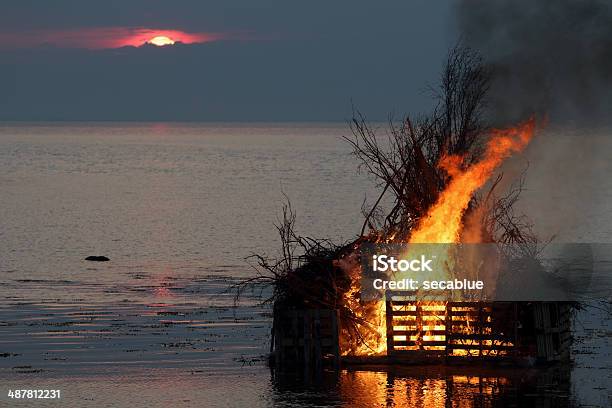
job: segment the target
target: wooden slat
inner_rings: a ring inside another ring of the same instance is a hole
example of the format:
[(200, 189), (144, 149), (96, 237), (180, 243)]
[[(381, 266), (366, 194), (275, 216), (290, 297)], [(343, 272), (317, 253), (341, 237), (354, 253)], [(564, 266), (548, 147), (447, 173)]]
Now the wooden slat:
[[(443, 341), (421, 341), (420, 346), (445, 346), (447, 342)], [(394, 341), (394, 345), (395, 347), (402, 346), (413, 346), (417, 345), (416, 342), (412, 341)]]
[(414, 306), (416, 302), (415, 300), (392, 300), (393, 305), (397, 306), (401, 305), (406, 306), (406, 305), (410, 306)]
[(481, 313), (481, 312), (477, 310), (463, 311), (459, 311), (453, 310), (452, 312), (453, 316), (462, 317), (477, 317), (481, 315), (482, 314), (486, 316), (490, 316), (493, 315), (489, 312), (487, 312)]
[(393, 310), (390, 315), (391, 317), (400, 316), (417, 316), (418, 314), (419, 313), (415, 310), (416, 311), (397, 311)]
[(393, 311), (392, 313), (392, 317), (412, 316), (431, 317), (439, 317), (440, 320), (444, 320), (445, 316), (445, 312), (433, 311), (406, 311), (402, 310), (400, 311)]
[(492, 340), (511, 341), (510, 336), (495, 334), (455, 334), (453, 333), (448, 336), (449, 341), (460, 340)]
[(404, 329), (395, 329), (387, 332), (396, 335), (415, 335), (421, 332), (417, 329), (413, 328), (408, 328)]
[(388, 299), (392, 297), (399, 296), (415, 296), (417, 292), (413, 291), (399, 290), (388, 290), (386, 293)]
[(471, 345), (451, 344), (447, 344), (446, 346), (448, 350), (457, 349), (472, 350), (476, 351), (481, 350), (489, 351), (502, 350), (510, 350), (514, 349), (514, 346), (504, 345), (497, 345), (493, 346), (485, 345)]
[(392, 297), (388, 296), (385, 305), (386, 309), (386, 316), (387, 348), (387, 355), (392, 355), (395, 353), (394, 346), (393, 336), (388, 334), (393, 332), (393, 322), (392, 303), (391, 298)]
[(482, 308), (489, 308), (494, 304), (490, 302), (479, 302), (475, 301), (477, 302), (449, 302), (447, 303), (447, 307), (459, 307), (463, 308), (467, 307)]
[(393, 330), (391, 335), (416, 335), (420, 334), (429, 335), (445, 335), (447, 331), (443, 330), (429, 330), (425, 332), (424, 331), (414, 330)]

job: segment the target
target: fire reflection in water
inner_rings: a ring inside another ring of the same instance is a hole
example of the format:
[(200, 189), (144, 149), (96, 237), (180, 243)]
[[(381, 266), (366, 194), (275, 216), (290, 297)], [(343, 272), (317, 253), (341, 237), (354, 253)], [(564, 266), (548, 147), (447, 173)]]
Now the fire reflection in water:
[(275, 375), (274, 382), (280, 400), (287, 402), (287, 395), (291, 394), (296, 398), (291, 398), (292, 402), (299, 406), (403, 407), (433, 408), (452, 407), (497, 407), (514, 406), (571, 407), (569, 381), (569, 371), (558, 367), (546, 370), (522, 369), (485, 369), (478, 367), (450, 367), (428, 366), (426, 367), (398, 367), (389, 371), (347, 370), (314, 379), (291, 380), (283, 375)]

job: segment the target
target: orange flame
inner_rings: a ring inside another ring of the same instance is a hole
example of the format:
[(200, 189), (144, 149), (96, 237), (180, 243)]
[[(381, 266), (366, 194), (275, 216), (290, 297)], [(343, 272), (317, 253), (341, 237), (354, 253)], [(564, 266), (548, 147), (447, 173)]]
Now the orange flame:
[(411, 235), (409, 243), (453, 243), (458, 242), (462, 226), (462, 217), (474, 193), (485, 184), (493, 172), (503, 161), (514, 153), (522, 151), (534, 135), (535, 121), (532, 119), (517, 127), (501, 130), (494, 130), (492, 137), (489, 141), (482, 159), (464, 170), (462, 170), (463, 156), (449, 155), (442, 157), (438, 165), (447, 172), (451, 179), (446, 189), (442, 192), (437, 201), (424, 218), (420, 222), (416, 230)]
[[(426, 216), (422, 218), (409, 239), (409, 243), (455, 243), (459, 241), (463, 226), (463, 216), (474, 193), (483, 186), (503, 161), (514, 153), (522, 151), (528, 144), (534, 135), (535, 121), (532, 119), (516, 127), (493, 131), (481, 160), (465, 168), (463, 156), (449, 155), (443, 156), (438, 164), (450, 177), (450, 181)], [(345, 294), (346, 301), (359, 317), (366, 319), (372, 326), (362, 334), (366, 344), (345, 346), (342, 354), (369, 355), (378, 355), (386, 352), (386, 319), (385, 302), (381, 300), (367, 306), (359, 304), (357, 295), (360, 289), (360, 281), (358, 276), (352, 278), (351, 290)], [(443, 340), (443, 336), (432, 335), (429, 326), (422, 326), (427, 331), (422, 341)], [(439, 315), (433, 316), (440, 322), (444, 322), (445, 304), (432, 304), (432, 307), (442, 307)], [(458, 354), (465, 355), (465, 350), (456, 350)], [(467, 330), (471, 330), (468, 321)], [(354, 276), (356, 268), (352, 268)]]

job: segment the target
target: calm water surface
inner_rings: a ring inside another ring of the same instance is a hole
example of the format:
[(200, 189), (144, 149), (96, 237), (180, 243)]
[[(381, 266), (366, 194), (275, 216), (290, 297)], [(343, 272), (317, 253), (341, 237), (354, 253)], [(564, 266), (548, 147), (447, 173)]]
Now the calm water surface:
[[(98, 407), (111, 406), (450, 406), (471, 406), (580, 405), (609, 406), (612, 375), (609, 340), (611, 335), (609, 316), (602, 314), (581, 319), (575, 365), (571, 372), (497, 371), (470, 371), (455, 369), (344, 371), (318, 379), (297, 379), (277, 376), (264, 365), (270, 326), (270, 312), (248, 296), (236, 308), (227, 286), (252, 272), (244, 258), (253, 252), (275, 253), (277, 245), (274, 227), (285, 192), (291, 198), (298, 214), (298, 229), (305, 234), (347, 241), (359, 231), (363, 198), (375, 199), (372, 182), (357, 172), (356, 164), (341, 136), (347, 134), (347, 126), (322, 124), (287, 125), (109, 124), (26, 125), (0, 125), (0, 392), (0, 406), (30, 406), (6, 399), (8, 388), (60, 388), (63, 396), (61, 402), (43, 401), (40, 406)], [(572, 230), (585, 240), (610, 241), (612, 213), (609, 201), (612, 184), (604, 184), (583, 220)], [(559, 197), (537, 196), (539, 178), (526, 192), (527, 202), (560, 202)], [(547, 217), (543, 206), (532, 207), (538, 218), (555, 226), (554, 217)], [(82, 259), (89, 255), (108, 255), (111, 263), (91, 263)], [(535, 171), (548, 165), (541, 151), (534, 151)], [(605, 141), (598, 166), (610, 171)], [(560, 215), (572, 209), (557, 204)]]

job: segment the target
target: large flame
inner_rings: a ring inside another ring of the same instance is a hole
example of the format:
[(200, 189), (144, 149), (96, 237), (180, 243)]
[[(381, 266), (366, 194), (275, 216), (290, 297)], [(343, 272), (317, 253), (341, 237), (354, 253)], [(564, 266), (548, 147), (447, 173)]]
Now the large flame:
[(514, 153), (522, 151), (533, 137), (535, 124), (533, 119), (517, 127), (503, 130), (495, 130), (487, 145), (483, 158), (478, 162), (462, 170), (463, 156), (451, 155), (442, 157), (438, 166), (446, 171), (451, 178), (447, 187), (440, 195), (437, 201), (424, 218), (420, 222), (416, 230), (411, 235), (409, 243), (453, 243), (458, 242), (463, 225), (462, 221), (463, 215), (474, 193), (485, 184), (495, 170), (503, 161)]
[[(463, 216), (475, 192), (483, 186), (504, 160), (513, 154), (521, 151), (527, 146), (534, 134), (535, 121), (532, 119), (516, 127), (493, 131), (480, 161), (466, 166), (464, 157), (457, 155), (445, 155), (437, 165), (446, 171), (450, 179), (446, 189), (442, 191), (436, 202), (422, 219), (409, 238), (409, 243), (455, 243), (459, 242), (463, 226)], [(345, 298), (358, 316), (367, 320), (371, 325), (362, 336), (366, 344), (354, 345), (344, 348), (343, 354), (370, 355), (382, 354), (386, 352), (386, 335), (385, 302), (381, 300), (373, 304), (363, 305), (359, 303), (356, 296), (360, 289), (360, 278), (353, 280), (351, 291), (347, 292)], [(439, 324), (444, 321), (445, 305), (424, 305), (420, 307), (441, 307), (440, 315), (436, 316)], [(428, 333), (423, 337), (423, 341), (432, 340), (443, 340), (435, 338)]]

